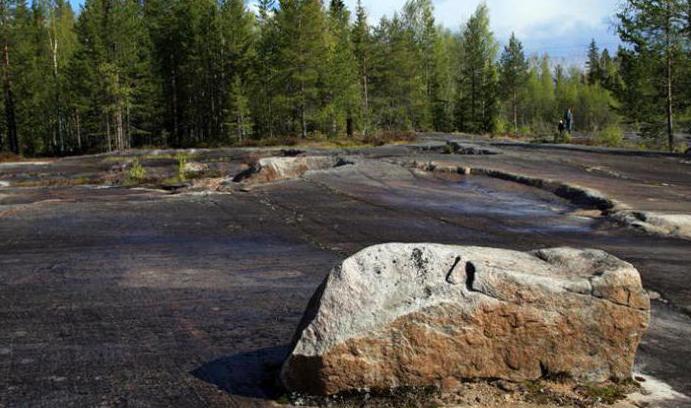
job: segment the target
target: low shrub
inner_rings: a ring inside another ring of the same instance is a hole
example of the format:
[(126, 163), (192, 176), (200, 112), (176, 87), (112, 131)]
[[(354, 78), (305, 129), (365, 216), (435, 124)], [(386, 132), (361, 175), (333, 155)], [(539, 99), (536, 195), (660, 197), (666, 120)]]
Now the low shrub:
[(624, 140), (624, 133), (620, 126), (612, 125), (607, 127), (601, 131), (596, 135), (594, 140), (596, 144), (600, 146), (613, 147), (617, 147), (621, 146)]
[(179, 152), (174, 156), (177, 161), (177, 177), (180, 182), (184, 182), (186, 179), (186, 165), (189, 159), (188, 153), (183, 152)]
[(132, 163), (127, 173), (126, 184), (140, 184), (145, 180), (146, 176), (146, 171), (144, 167), (140, 163), (139, 159), (135, 159)]

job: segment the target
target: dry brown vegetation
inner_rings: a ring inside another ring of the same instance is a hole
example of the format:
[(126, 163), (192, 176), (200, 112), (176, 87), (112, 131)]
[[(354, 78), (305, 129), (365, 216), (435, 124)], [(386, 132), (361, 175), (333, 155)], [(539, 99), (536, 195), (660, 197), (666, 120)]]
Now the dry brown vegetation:
[(0, 152), (0, 163), (10, 162), (14, 162), (23, 161), (22, 157), (12, 153), (8, 152)]

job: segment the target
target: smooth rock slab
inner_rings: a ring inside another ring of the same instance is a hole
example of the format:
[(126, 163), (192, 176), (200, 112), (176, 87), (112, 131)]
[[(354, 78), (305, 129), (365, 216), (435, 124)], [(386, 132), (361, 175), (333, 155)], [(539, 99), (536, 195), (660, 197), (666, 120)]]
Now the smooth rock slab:
[(564, 248), (543, 250), (527, 253), (499, 249), (421, 244), (387, 244), (366, 249), (336, 266), (312, 299), (296, 334), (294, 350), (283, 366), (281, 380), (288, 390), (318, 395), (329, 395), (356, 389), (387, 389), (392, 387), (433, 385), (449, 379), (494, 378), (516, 381), (532, 380), (563, 373), (578, 380), (595, 382), (630, 378), (636, 351), (650, 319), (650, 301), (641, 284), (639, 273), (632, 265), (601, 251)]
[(253, 168), (249, 170), (248, 176), (250, 182), (259, 183), (265, 183), (298, 178), (310, 171), (326, 170), (344, 165), (348, 163), (337, 157), (333, 156), (307, 156), (303, 157), (273, 157), (261, 159)]

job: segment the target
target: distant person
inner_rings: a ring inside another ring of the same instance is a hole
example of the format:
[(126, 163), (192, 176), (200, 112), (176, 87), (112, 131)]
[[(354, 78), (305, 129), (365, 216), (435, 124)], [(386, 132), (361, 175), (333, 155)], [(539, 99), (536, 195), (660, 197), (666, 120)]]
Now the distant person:
[(565, 112), (563, 121), (564, 123), (566, 133), (567, 131), (570, 135), (574, 130), (574, 120), (572, 111), (570, 108)]
[(558, 124), (558, 133), (555, 139), (555, 143), (560, 143), (564, 138), (564, 133), (566, 129), (565, 125), (564, 120), (560, 120)]

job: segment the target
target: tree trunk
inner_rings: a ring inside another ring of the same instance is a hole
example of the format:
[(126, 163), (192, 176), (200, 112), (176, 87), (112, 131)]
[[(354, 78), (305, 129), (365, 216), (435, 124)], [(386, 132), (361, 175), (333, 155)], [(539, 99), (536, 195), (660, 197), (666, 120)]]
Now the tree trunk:
[(369, 129), (369, 106), (368, 83), (368, 76), (366, 72), (363, 77), (364, 97), (364, 118), (363, 135), (367, 136)]
[(517, 101), (517, 93), (514, 89), (513, 94), (512, 104), (513, 110), (513, 116), (514, 134), (517, 135), (518, 133), (518, 122)]
[(236, 130), (238, 142), (242, 143), (243, 141), (243, 118), (241, 114), (239, 114), (236, 120), (237, 126)]
[(269, 124), (268, 122), (269, 128), (269, 137), (272, 138), (274, 137), (274, 127), (273, 110), (273, 106), (272, 99), (271, 95), (267, 94), (268, 100)]
[(112, 150), (111, 136), (110, 129), (110, 115), (108, 114), (106, 114), (106, 131), (108, 148), (108, 152), (111, 152)]
[(668, 12), (665, 29), (666, 53), (666, 97), (667, 131), (669, 148), (670, 152), (674, 152), (673, 112), (673, 67), (672, 54), (671, 33), (672, 27), (671, 28), (672, 21), (671, 12), (668, 8)]
[(79, 110), (77, 110), (75, 115), (76, 123), (77, 141), (79, 153), (80, 152), (82, 151), (81, 130), (80, 117)]
[(130, 106), (129, 101), (126, 105), (126, 125), (125, 129), (126, 143), (126, 147), (127, 149), (131, 149), (132, 145), (131, 124), (131, 117)]
[[(171, 79), (172, 93), (173, 127), (173, 134), (174, 142), (177, 147), (181, 146), (181, 136), (179, 130), (178, 114), (179, 115), (178, 109), (177, 90), (176, 71), (174, 67), (173, 69)], [(173, 57), (171, 54), (171, 62), (173, 62)]]
[(14, 154), (19, 154), (19, 148), (15, 109), (15, 105), (10, 72), (9, 50), (9, 46), (6, 41), (4, 48), (4, 56), (3, 60), (4, 64), (4, 83), (5, 105), (6, 124), (7, 128), (9, 148)]
[(307, 134), (306, 111), (306, 103), (305, 88), (304, 81), (301, 81), (301, 104), (300, 108), (301, 120), (301, 135), (302, 139), (307, 139)]
[(59, 44), (58, 44), (55, 18), (54, 14), (51, 18), (51, 30), (48, 37), (51, 52), (52, 62), (52, 72), (55, 89), (55, 116), (56, 114), (54, 125), (55, 126), (54, 133), (54, 143), (56, 145), (55, 136), (56, 134), (59, 141), (60, 153), (65, 153), (65, 142), (62, 121), (61, 102), (61, 98), (58, 77), (58, 50)]
[(117, 151), (121, 151), (125, 150), (125, 145), (124, 126), (122, 106), (118, 106), (115, 119), (116, 121), (116, 135)]
[(667, 96), (666, 100), (667, 116), (667, 131), (669, 148), (670, 152), (674, 152), (674, 145), (673, 114), (673, 65), (671, 53), (671, 50), (668, 49), (667, 54)]

